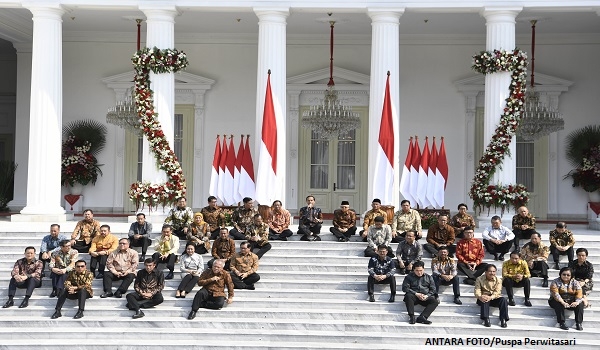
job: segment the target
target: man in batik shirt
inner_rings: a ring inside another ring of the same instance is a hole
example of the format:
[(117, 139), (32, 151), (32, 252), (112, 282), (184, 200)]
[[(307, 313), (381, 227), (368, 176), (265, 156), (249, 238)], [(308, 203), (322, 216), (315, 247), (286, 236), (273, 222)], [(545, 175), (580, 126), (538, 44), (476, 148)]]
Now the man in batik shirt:
[(179, 197), (177, 201), (176, 207), (171, 209), (167, 215), (165, 219), (164, 224), (168, 224), (172, 226), (173, 230), (173, 234), (179, 238), (186, 239), (189, 227), (193, 221), (193, 212), (191, 208), (186, 206), (186, 197)]
[(208, 196), (208, 206), (202, 208), (201, 213), (204, 217), (204, 221), (209, 224), (209, 229), (211, 233), (211, 240), (217, 239), (221, 227), (225, 226), (225, 216), (222, 209), (217, 206), (217, 198), (214, 196)]
[(268, 223), (269, 227), (269, 240), (278, 240), (287, 241), (287, 238), (293, 235), (292, 231), (288, 228), (291, 222), (291, 216), (290, 212), (282, 207), (281, 201), (275, 200), (272, 205), (271, 210), (271, 217)]
[(100, 231), (100, 222), (94, 219), (93, 218), (93, 211), (90, 209), (86, 209), (83, 213), (84, 219), (78, 222), (71, 236), (71, 242), (72, 248), (77, 250), (80, 253), (88, 253), (92, 240)]
[(263, 222), (262, 216), (259, 214), (255, 214), (252, 224), (247, 227), (246, 232), (246, 239), (250, 245), (250, 249), (252, 252), (256, 249), (258, 249), (257, 255), (259, 259), (268, 251), (272, 248), (271, 244), (268, 242), (269, 236), (269, 226)]
[(162, 295), (162, 291), (165, 283), (163, 272), (157, 269), (154, 261), (150, 257), (144, 261), (145, 268), (138, 271), (134, 285), (135, 292), (128, 293), (126, 297), (127, 301), (127, 307), (131, 310), (135, 311), (135, 315), (131, 316), (135, 319), (146, 316), (139, 308), (148, 308), (153, 307), (162, 303), (164, 299)]
[(512, 230), (515, 235), (514, 244), (515, 248), (517, 251), (521, 248), (520, 245), (520, 239), (528, 239), (531, 237), (532, 233), (536, 232), (536, 222), (535, 218), (528, 210), (524, 205), (517, 210), (517, 214), (513, 216), (512, 221)]
[(340, 242), (348, 242), (350, 237), (355, 234), (357, 229), (356, 224), (356, 215), (354, 211), (350, 209), (349, 201), (342, 201), (340, 208), (334, 211), (333, 226), (329, 229)]
[(410, 231), (415, 232), (416, 236), (415, 237), (418, 241), (422, 236), (422, 227), (420, 214), (415, 210), (410, 208), (410, 201), (404, 199), (401, 203), (401, 209), (395, 213), (392, 223), (392, 228), (393, 242), (397, 243), (404, 239), (406, 235), (406, 232)]
[(253, 199), (249, 197), (245, 197), (243, 200), (243, 206), (238, 208), (233, 212), (232, 216), (232, 220), (233, 228), (229, 231), (230, 237), (236, 240), (246, 240), (246, 230), (249, 225), (251, 225), (254, 219), (254, 215), (258, 214), (257, 208), (254, 208), (254, 203)]

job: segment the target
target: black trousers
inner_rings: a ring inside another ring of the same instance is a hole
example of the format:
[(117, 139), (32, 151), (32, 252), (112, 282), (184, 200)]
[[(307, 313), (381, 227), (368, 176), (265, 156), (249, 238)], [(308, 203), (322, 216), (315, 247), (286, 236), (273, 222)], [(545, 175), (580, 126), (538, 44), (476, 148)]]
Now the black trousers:
[(89, 292), (85, 289), (81, 289), (74, 293), (69, 293), (67, 289), (64, 289), (60, 295), (59, 295), (55, 309), (60, 312), (66, 300), (67, 299), (74, 300), (78, 300), (78, 306), (79, 310), (84, 311), (85, 307), (86, 299), (91, 298)]
[(245, 278), (243, 279), (238, 276), (235, 273), (231, 272), (230, 273), (234, 286), (235, 289), (245, 289), (249, 286), (253, 286), (254, 284), (260, 280), (260, 277), (257, 273), (253, 273), (249, 275)]
[(13, 276), (9, 283), (9, 289), (8, 293), (9, 297), (14, 297), (17, 288), (22, 289), (26, 289), (26, 296), (29, 297), (32, 295), (34, 289), (41, 287), (42, 283), (41, 279), (37, 280), (31, 277), (21, 282), (17, 282)]
[(183, 228), (175, 229), (173, 230), (173, 234), (179, 238), (181, 239), (179, 240), (185, 240), (187, 236), (187, 233), (184, 232), (184, 228), (182, 227)]
[(208, 253), (208, 251), (205, 246), (204, 242), (197, 244), (198, 243), (188, 241), (187, 243), (186, 241), (186, 245), (189, 244), (193, 244), (195, 249), (195, 253), (200, 254), (204, 254)]
[(521, 249), (520, 248), (520, 240), (523, 239), (530, 239), (530, 238), (532, 234), (533, 233), (537, 231), (534, 229), (520, 230), (522, 229), (514, 229), (513, 232), (515, 234), (514, 245), (517, 250)]
[(390, 285), (390, 289), (391, 295), (396, 295), (396, 280), (394, 276), (388, 277), (385, 279), (381, 281), (377, 281), (374, 277), (370, 276), (368, 276), (368, 282), (367, 284), (368, 294), (371, 295), (374, 293), (374, 285), (377, 284), (388, 284)]
[(548, 278), (548, 271), (549, 267), (547, 263), (544, 261), (534, 261), (533, 265), (534, 266), (530, 268), (531, 275), (534, 276), (538, 277), (542, 277), (546, 279)]
[(216, 309), (221, 309), (224, 305), (225, 301), (225, 297), (221, 296), (217, 297), (214, 297), (211, 292), (204, 288), (201, 288), (196, 294), (193, 300), (192, 305), (192, 310), (197, 312), (199, 308)]
[(129, 304), (129, 309), (132, 310), (137, 311), (141, 308), (149, 308), (161, 304), (164, 300), (161, 292), (156, 293), (152, 298), (148, 299), (143, 298), (141, 295), (136, 292), (126, 294), (127, 303)]
[(72, 245), (72, 248), (76, 250), (80, 253), (88, 253), (91, 246), (91, 240), (90, 243), (87, 243), (83, 240), (77, 240), (76, 239), (75, 244)]
[(480, 264), (476, 266), (475, 271), (471, 270), (468, 265), (462, 262), (458, 262), (457, 267), (457, 269), (465, 275), (470, 279), (475, 279), (480, 276), (484, 273), (486, 269), (488, 264), (483, 262)]
[(504, 242), (504, 243), (498, 245), (489, 240), (484, 239), (483, 242), (486, 251), (493, 255), (498, 254), (504, 254), (508, 253), (513, 244), (513, 240)]
[(120, 294), (126, 293), (129, 287), (135, 278), (135, 273), (130, 273), (124, 276), (120, 277), (116, 276), (110, 271), (106, 271), (103, 278), (103, 288), (104, 292), (112, 292), (112, 282), (118, 280), (122, 281), (120, 286), (116, 290), (122, 293)]
[(560, 258), (560, 255), (567, 255), (568, 257), (568, 261), (571, 262), (574, 260), (574, 251), (573, 247), (568, 247), (570, 248), (565, 251), (559, 251), (555, 246), (551, 245), (550, 247), (550, 251), (552, 255), (554, 263), (558, 263)]
[(581, 302), (574, 308), (566, 308), (560, 303), (553, 298), (548, 300), (548, 304), (554, 309), (558, 323), (564, 323), (566, 319), (565, 316), (565, 309), (574, 311), (575, 322), (581, 324), (583, 320), (584, 309), (583, 302)]
[[(433, 256), (437, 256), (438, 252), (438, 248), (432, 244), (428, 243), (424, 243), (426, 244), (423, 244), (423, 249), (430, 253)], [(456, 245), (452, 244), (453, 245), (447, 245), (446, 247), (448, 250), (449, 256), (454, 256), (454, 255), (456, 251)]]
[[(230, 270), (230, 259), (225, 259), (225, 263), (224, 268), (227, 272), (228, 271)], [(211, 269), (214, 261), (217, 260), (214, 258), (210, 260), (207, 263), (208, 268)]]
[(152, 255), (152, 259), (155, 261), (156, 265), (157, 265), (161, 263), (166, 263), (167, 267), (170, 272), (174, 272), (174, 266), (177, 258), (176, 254), (169, 254), (166, 258), (162, 259), (160, 256), (160, 253), (156, 252)]
[(530, 279), (528, 278), (523, 278), (521, 281), (517, 282), (512, 279), (513, 278), (506, 277), (508, 278), (504, 278), (502, 283), (506, 290), (507, 294), (509, 300), (514, 298), (514, 293), (513, 288), (516, 287), (520, 287), (524, 288), (524, 293), (525, 299), (529, 299), (530, 297)]
[(194, 275), (187, 273), (182, 279), (177, 289), (177, 290), (186, 292), (186, 294), (191, 292), (191, 291), (196, 285), (199, 279), (199, 276)]
[(407, 310), (409, 316), (414, 316), (414, 308), (415, 304), (417, 304), (425, 307), (425, 309), (421, 312), (420, 316), (424, 317), (426, 320), (430, 316), (433, 311), (438, 307), (439, 301), (435, 297), (431, 296), (427, 299), (423, 301), (419, 300), (416, 295), (411, 293), (407, 293), (404, 298), (404, 300)]
[(141, 247), (142, 249), (142, 255), (146, 255), (148, 247), (151, 245), (152, 241), (150, 238), (145, 235), (138, 239), (131, 238), (133, 237), (128, 238), (130, 243), (131, 248), (132, 247)]
[(454, 276), (451, 280), (447, 281), (440, 277), (442, 276), (438, 274), (433, 274), (432, 276), (434, 280), (436, 287), (436, 294), (439, 294), (439, 286), (442, 285), (452, 285), (453, 287), (453, 293), (454, 297), (459, 297), (460, 295), (460, 285), (459, 278), (458, 276)]
[(293, 232), (291, 230), (287, 229), (283, 230), (281, 233), (277, 233), (277, 232), (270, 228), (269, 231), (269, 240), (281, 240), (285, 238), (286, 240), (289, 236), (290, 238), (293, 234)]
[(356, 234), (357, 228), (356, 226), (352, 226), (345, 232), (340, 231), (338, 228), (334, 227), (330, 227), (330, 232), (337, 238), (350, 238), (351, 236)]
[(298, 229), (297, 234), (308, 236), (312, 234), (315, 235), (319, 235), (322, 227), (321, 223), (317, 223), (311, 226), (300, 224)]
[(484, 303), (477, 299), (477, 304), (480, 305), (480, 319), (488, 319), (490, 312), (490, 306), (497, 307), (499, 308), (500, 314), (499, 318), (502, 320), (509, 321), (508, 310), (508, 304), (506, 298), (502, 297), (491, 300), (488, 302)]
[(250, 248), (250, 249), (253, 253), (257, 248), (258, 250), (255, 254), (257, 255), (259, 259), (267, 252), (273, 247), (270, 243), (267, 243), (262, 246), (260, 246), (258, 242), (252, 241), (248, 241)]
[[(43, 252), (40, 252), (38, 256), (38, 260), (42, 261), (43, 266), (42, 268), (42, 272), (44, 272), (47, 264), (49, 264), (50, 260), (50, 258), (46, 259), (42, 259)], [(52, 251), (48, 251), (49, 256), (51, 252)]]
[(69, 273), (61, 274), (57, 274), (53, 272), (51, 272), (50, 276), (52, 284), (52, 288), (55, 289), (63, 289), (64, 287), (64, 283), (68, 274)]
[[(369, 246), (364, 250), (364, 256), (367, 257), (377, 257), (376, 248), (373, 248)], [(392, 246), (388, 246), (387, 249), (387, 256), (394, 258), (395, 256), (391, 247)]]
[(99, 255), (95, 257), (93, 256), (90, 257), (90, 270), (93, 274), (97, 268), (99, 273), (104, 273), (105, 268), (108, 257), (108, 255)]
[(229, 237), (235, 240), (244, 240), (246, 239), (245, 234), (241, 232), (234, 227), (229, 232)]

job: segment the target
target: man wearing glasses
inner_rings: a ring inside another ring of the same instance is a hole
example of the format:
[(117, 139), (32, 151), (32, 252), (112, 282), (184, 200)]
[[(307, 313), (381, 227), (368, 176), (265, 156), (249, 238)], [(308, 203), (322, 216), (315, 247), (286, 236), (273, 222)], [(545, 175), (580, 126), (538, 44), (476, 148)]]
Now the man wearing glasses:
[(219, 235), (220, 228), (225, 226), (225, 216), (222, 209), (217, 206), (217, 198), (214, 196), (208, 196), (208, 206), (202, 208), (201, 213), (203, 216), (205, 222), (208, 223), (211, 234), (211, 240), (215, 240)]
[(139, 308), (149, 308), (161, 304), (164, 299), (161, 292), (164, 287), (164, 280), (165, 280), (163, 272), (155, 268), (157, 263), (151, 258), (149, 258), (144, 261), (145, 268), (138, 271), (134, 285), (135, 292), (130, 293), (126, 295), (127, 303), (126, 307), (136, 312), (132, 317), (136, 319), (144, 317), (145, 315)]
[(49, 264), (51, 272), (50, 276), (52, 283), (52, 292), (50, 295), (51, 298), (55, 297), (61, 294), (64, 287), (64, 283), (67, 277), (68, 273), (74, 269), (75, 263), (78, 259), (79, 252), (75, 249), (72, 249), (71, 241), (67, 239), (60, 242), (59, 244), (59, 248), (54, 249), (51, 254), (50, 264)]
[[(138, 253), (133, 249), (129, 248), (129, 240), (126, 238), (120, 238), (118, 245), (118, 249), (112, 252), (107, 259), (106, 267), (108, 271), (104, 274), (103, 281), (103, 287), (104, 293), (99, 297), (104, 298), (113, 296), (120, 299), (127, 291), (131, 283), (133, 282), (138, 263)], [(112, 282), (119, 279), (122, 283), (113, 295), (112, 290)]]
[(254, 290), (255, 288), (254, 284), (260, 280), (260, 276), (256, 272), (259, 265), (259, 260), (257, 255), (251, 252), (250, 247), (250, 243), (246, 242), (240, 243), (240, 252), (238, 253), (230, 259), (230, 264), (231, 276), (235, 289), (245, 289)]
[(85, 308), (85, 303), (87, 298), (91, 298), (93, 295), (92, 282), (94, 277), (92, 273), (86, 269), (86, 262), (83, 260), (78, 260), (75, 264), (75, 270), (70, 271), (64, 284), (64, 288), (61, 293), (57, 301), (54, 314), (51, 317), (51, 319), (56, 319), (62, 316), (61, 309), (67, 298), (73, 300), (78, 300), (78, 310), (73, 319), (79, 319), (84, 316), (83, 312)]
[(254, 208), (254, 203), (253, 199), (249, 197), (245, 197), (243, 200), (243, 206), (238, 208), (233, 212), (232, 216), (232, 220), (233, 228), (229, 231), (230, 237), (236, 240), (246, 240), (246, 231), (249, 226), (253, 223), (254, 217), (258, 212), (256, 208)]

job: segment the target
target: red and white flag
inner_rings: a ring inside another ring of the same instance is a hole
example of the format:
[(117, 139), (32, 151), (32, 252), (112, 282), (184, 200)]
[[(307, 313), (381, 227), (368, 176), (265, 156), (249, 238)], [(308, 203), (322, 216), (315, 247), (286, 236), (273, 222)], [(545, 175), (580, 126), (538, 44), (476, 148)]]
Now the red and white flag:
[(444, 136), (441, 139), (441, 144), (436, 167), (437, 167), (436, 176), (436, 192), (435, 196), (438, 206), (443, 207), (444, 205), (444, 192), (447, 184), (448, 178), (448, 166), (444, 141)]
[(228, 150), (227, 147), (226, 135), (224, 135), (220, 160), (219, 165), (219, 173), (218, 188), (218, 192), (217, 196), (225, 205), (229, 205), (228, 204), (225, 198), (225, 180), (226, 162)]
[(379, 134), (374, 174), (373, 197), (381, 200), (383, 204), (393, 204), (394, 187), (394, 134), (391, 102), (389, 81), (390, 77), (388, 72), (382, 111)]
[(234, 144), (233, 135), (230, 138), (230, 139), (226, 162), (225, 176), (224, 185), (224, 193), (225, 199), (229, 205), (234, 205), (236, 202), (234, 196), (234, 177), (236, 157)]
[(431, 149), (431, 155), (429, 161), (429, 167), (427, 189), (427, 198), (434, 209), (441, 207), (437, 202), (435, 195), (435, 188), (437, 179), (436, 178), (437, 171), (436, 167), (437, 163), (438, 155), (435, 139), (433, 136), (433, 143)]
[(413, 149), (413, 139), (414, 138), (410, 137), (408, 150), (405, 162), (403, 168), (400, 183), (400, 192), (404, 198), (412, 202), (410, 203), (416, 203), (410, 192), (410, 176), (411, 160)]
[(279, 189), (277, 173), (277, 124), (271, 89), (270, 78), (271, 73), (269, 69), (268, 75), (266, 89), (263, 118), (262, 124), (261, 141), (259, 152), (259, 157), (256, 186), (256, 199), (259, 204), (266, 205), (270, 205), (276, 198)]
[[(238, 190), (239, 195), (243, 198), (246, 197), (255, 198), (255, 190), (254, 167), (252, 157), (249, 144), (249, 135), (247, 135), (245, 145), (243, 151), (239, 151), (243, 154), (242, 165), (240, 171), (240, 180)], [(239, 153), (237, 157), (240, 157)]]
[(243, 141), (244, 136), (242, 134), (235, 163), (234, 173), (233, 198), (235, 203), (239, 202), (244, 198), (239, 194), (239, 190), (240, 176), (241, 171), (243, 156), (243, 150), (244, 146)]
[(426, 137), (426, 141), (423, 150), (419, 167), (418, 185), (417, 189), (418, 193), (418, 198), (423, 209), (431, 205), (431, 204), (427, 198), (428, 174), (429, 164), (429, 154), (430, 154), (428, 142), (428, 137)]
[(418, 142), (418, 138), (419, 137), (415, 136), (415, 141), (413, 145), (413, 152), (411, 157), (410, 178), (410, 193), (415, 202), (411, 202), (412, 205), (420, 205), (420, 201), (418, 197), (418, 192), (419, 170), (420, 164), (421, 154)]
[(210, 182), (209, 189), (209, 195), (217, 196), (218, 192), (219, 169), (221, 168), (219, 166), (221, 154), (220, 136), (217, 135), (216, 143), (212, 165)]

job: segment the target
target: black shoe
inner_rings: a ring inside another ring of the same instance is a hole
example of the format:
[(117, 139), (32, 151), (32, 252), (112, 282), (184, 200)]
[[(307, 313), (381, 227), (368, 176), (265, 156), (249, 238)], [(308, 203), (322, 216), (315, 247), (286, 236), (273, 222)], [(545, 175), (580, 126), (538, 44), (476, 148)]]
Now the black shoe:
[(505, 254), (501, 254), (500, 253), (499, 258), (500, 261), (504, 261), (505, 258)]
[(548, 280), (549, 279), (545, 278), (542, 283), (542, 287), (548, 287)]
[(406, 269), (404, 268), (400, 268), (399, 270), (398, 268), (398, 273), (402, 275), (405, 275), (406, 273)]
[(507, 328), (507, 324), (506, 320), (501, 320), (500, 326), (503, 328)]
[(563, 330), (569, 330), (569, 328), (564, 322), (559, 324), (559, 328)]
[(392, 303), (395, 302), (395, 295), (391, 295), (388, 301), (388, 302)]
[(510, 306), (515, 306), (516, 304), (514, 300), (515, 299), (509, 299), (508, 304)]
[(30, 299), (26, 298), (25, 298), (19, 306), (19, 308), (24, 308), (28, 307), (28, 300)]
[(473, 285), (474, 287), (475, 283), (475, 280), (470, 278), (465, 278), (463, 282), (463, 283), (469, 285)]
[(62, 316), (61, 312), (58, 310), (56, 310), (51, 317), (51, 319), (56, 319)]
[(409, 315), (409, 324), (414, 324), (416, 323), (415, 316), (413, 315)]
[(126, 303), (125, 306), (127, 309), (132, 310), (133, 310), (130, 306), (130, 304), (128, 303)]
[(576, 323), (576, 325), (575, 329), (579, 331), (582, 331), (583, 329), (582, 324), (580, 323)]
[(133, 316), (131, 317), (134, 319), (138, 319), (144, 317), (145, 315), (142, 310), (137, 310)]
[(174, 274), (171, 270), (167, 275), (166, 277), (165, 275), (165, 279), (172, 279), (174, 278)]
[(189, 320), (193, 320), (196, 316), (197, 312), (192, 310), (192, 312), (191, 310), (187, 318)]
[(524, 305), (528, 307), (531, 307), (532, 305), (532, 304), (529, 299), (525, 299)]
[(146, 256), (145, 255), (141, 255), (139, 259), (139, 262), (144, 262), (146, 258)]
[(55, 289), (54, 288), (49, 297), (52, 298), (53, 298), (57, 296), (57, 290)]
[(283, 241), (287, 241), (288, 240), (287, 237), (280, 237), (279, 240)]
[(79, 319), (83, 317), (84, 316), (83, 311), (84, 310), (78, 310), (78, 311), (74, 316), (73, 318), (75, 319)]
[(114, 297), (117, 298), (122, 298), (122, 293), (118, 290), (114, 293)]
[(455, 297), (454, 299), (454, 303), (458, 305), (462, 305), (462, 302), (459, 297)]
[(98, 273), (98, 276), (97, 274), (96, 279), (103, 279), (104, 275), (103, 273)]
[(99, 298), (103, 298), (112, 297), (113, 295), (113, 293), (111, 292), (105, 292), (99, 296), (101, 297)]
[(346, 239), (342, 237), (339, 237), (338, 240), (340, 242), (346, 242)]
[(553, 269), (558, 270), (560, 270), (560, 267), (558, 262), (555, 262)]
[(247, 284), (246, 289), (251, 290), (255, 290), (255, 288), (254, 284), (250, 284), (252, 285), (248, 285)]
[(46, 276), (45, 272), (42, 272), (40, 276), (42, 278), (46, 277)]
[(14, 301), (11, 299), (7, 301), (3, 306), (3, 308), (8, 308), (12, 306), (14, 306)]
[(494, 254), (494, 260), (497, 261), (499, 260), (498, 254)]
[(432, 323), (432, 321), (427, 320), (425, 317), (421, 316), (419, 316), (416, 320), (417, 323), (425, 324), (428, 325)]
[(375, 300), (374, 295), (369, 295), (369, 302), (375, 302)]
[(491, 327), (491, 324), (489, 318), (488, 318), (484, 320), (484, 326), (487, 327)]

